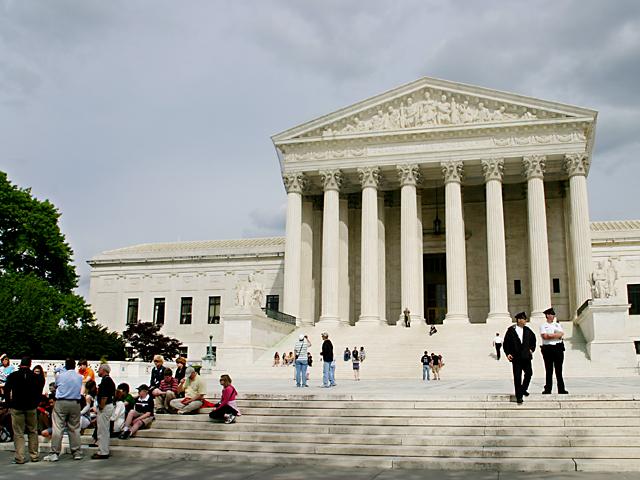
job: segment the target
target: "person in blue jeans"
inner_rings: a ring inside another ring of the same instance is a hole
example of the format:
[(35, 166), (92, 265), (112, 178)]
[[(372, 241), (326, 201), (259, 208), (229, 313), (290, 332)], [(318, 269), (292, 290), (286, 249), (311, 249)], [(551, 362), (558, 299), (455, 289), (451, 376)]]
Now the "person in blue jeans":
[(298, 341), (294, 347), (296, 382), (296, 387), (308, 387), (306, 377), (308, 362), (307, 357), (308, 349), (311, 345), (311, 343), (307, 336), (301, 334)]
[(332, 342), (328, 339), (329, 335), (326, 331), (321, 334), (323, 341), (322, 347), (323, 367), (323, 387), (327, 388), (335, 386), (335, 362)]
[(428, 353), (429, 352), (425, 351), (424, 354), (421, 359), (421, 362), (423, 366), (423, 381), (429, 381), (430, 379), (431, 357)]

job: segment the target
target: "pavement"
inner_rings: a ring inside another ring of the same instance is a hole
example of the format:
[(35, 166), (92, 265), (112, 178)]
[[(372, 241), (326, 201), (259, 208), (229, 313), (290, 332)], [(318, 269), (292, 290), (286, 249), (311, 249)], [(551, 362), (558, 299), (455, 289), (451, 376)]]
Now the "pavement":
[[(57, 463), (40, 462), (21, 465), (12, 465), (13, 452), (0, 452), (0, 479), (14, 480), (21, 479), (74, 480), (117, 480), (137, 478), (152, 478), (213, 480), (217, 479), (234, 480), (393, 480), (466, 480), (470, 478), (477, 480), (528, 480), (547, 479), (562, 480), (566, 479), (597, 480), (604, 478), (602, 473), (569, 472), (565, 473), (554, 473), (542, 472), (538, 473), (520, 472), (418, 470), (400, 469), (336, 468), (306, 465), (302, 462), (296, 466), (268, 466), (260, 465), (180, 460), (176, 461), (123, 458), (113, 457), (107, 460), (90, 460), (87, 455), (83, 460), (75, 461), (68, 455), (63, 455)], [(640, 475), (636, 473), (606, 473), (607, 480), (637, 480)]]

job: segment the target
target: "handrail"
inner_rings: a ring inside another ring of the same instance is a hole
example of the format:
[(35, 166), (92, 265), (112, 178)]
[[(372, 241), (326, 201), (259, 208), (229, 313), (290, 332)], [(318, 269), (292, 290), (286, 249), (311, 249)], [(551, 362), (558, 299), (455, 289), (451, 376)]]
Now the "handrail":
[(262, 309), (266, 316), (274, 320), (293, 325), (296, 326), (296, 317), (287, 314), (282, 312), (264, 307)]

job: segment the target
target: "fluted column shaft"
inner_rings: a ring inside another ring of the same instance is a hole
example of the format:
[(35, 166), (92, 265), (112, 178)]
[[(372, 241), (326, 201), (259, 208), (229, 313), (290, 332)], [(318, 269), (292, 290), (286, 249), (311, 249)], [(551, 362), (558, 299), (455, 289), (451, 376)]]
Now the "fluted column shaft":
[(571, 248), (573, 259), (575, 288), (574, 289), (574, 304), (576, 308), (580, 307), (584, 302), (592, 296), (590, 284), (592, 268), (591, 234), (590, 230), (587, 187), (586, 177), (588, 173), (590, 161), (586, 154), (570, 154), (565, 156), (564, 166), (569, 176), (570, 202), (570, 228)]
[(507, 279), (505, 234), (502, 189), (502, 180), (504, 163), (503, 159), (491, 159), (481, 161), (485, 178), (486, 200), (487, 253), (490, 309), (487, 320), (488, 323), (500, 323), (509, 322)]
[(524, 174), (527, 179), (527, 202), (530, 268), (531, 298), (531, 318), (540, 320), (544, 318), (543, 311), (551, 306), (550, 269), (547, 230), (546, 207), (543, 178), (546, 160), (544, 156), (535, 155), (523, 157)]
[(402, 310), (409, 308), (412, 325), (418, 325), (422, 319), (419, 314), (420, 307), (418, 294), (419, 282), (419, 274), (416, 259), (417, 248), (416, 243), (417, 237), (416, 233), (417, 225), (417, 201), (416, 186), (419, 179), (419, 170), (416, 164), (410, 165), (401, 165), (397, 167), (400, 178), (401, 188), (401, 290)]
[(416, 260), (418, 280), (416, 291), (418, 303), (418, 309), (417, 314), (420, 318), (424, 318), (424, 281), (423, 258), (423, 234), (422, 201), (422, 195), (418, 191), (416, 203), (417, 203), (416, 244), (417, 249), (416, 254)]
[(361, 244), (361, 313), (358, 323), (379, 323), (380, 319), (378, 308), (378, 288), (379, 284), (378, 273), (379, 268), (378, 247), (378, 205), (377, 190), (379, 179), (379, 169), (375, 167), (358, 168), (362, 189)]
[(284, 268), (283, 312), (295, 317), (298, 325), (300, 321), (301, 275), (302, 218), (302, 194), (305, 181), (303, 173), (290, 173), (283, 176), (287, 195), (286, 230)]
[(468, 321), (466, 257), (465, 232), (462, 203), (461, 186), (463, 167), (463, 163), (458, 161), (449, 161), (441, 164), (445, 185), (446, 258), (447, 278), (447, 312), (445, 321)]
[(318, 322), (325, 323), (339, 323), (339, 234), (339, 190), (342, 180), (341, 170), (329, 170), (319, 172), (323, 179), (324, 189), (323, 223), (322, 240), (322, 270), (321, 315)]
[(378, 295), (379, 301), (378, 306), (378, 310), (380, 318), (380, 323), (385, 324), (387, 323), (386, 311), (386, 242), (385, 237), (386, 233), (385, 218), (385, 205), (384, 196), (382, 195), (378, 197), (378, 260), (379, 264), (378, 269)]

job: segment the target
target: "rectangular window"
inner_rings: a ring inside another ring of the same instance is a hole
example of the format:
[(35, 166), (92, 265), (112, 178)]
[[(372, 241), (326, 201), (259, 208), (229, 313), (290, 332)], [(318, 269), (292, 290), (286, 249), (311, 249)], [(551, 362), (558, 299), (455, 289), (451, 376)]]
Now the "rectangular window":
[(275, 311), (279, 311), (279, 295), (267, 295), (266, 298), (266, 309)]
[(154, 300), (153, 323), (157, 325), (163, 325), (165, 318), (165, 298), (155, 298)]
[(628, 284), (627, 287), (628, 299), (628, 303), (631, 304), (629, 311), (629, 315), (640, 315), (640, 284)]
[(553, 289), (553, 293), (556, 294), (560, 293), (560, 281), (558, 278), (554, 278), (552, 279)]
[(182, 346), (183, 347), (179, 347), (178, 352), (179, 350), (179, 356), (182, 357), (189, 359), (188, 358), (188, 347)]
[(208, 324), (220, 324), (220, 312), (221, 296), (209, 296), (208, 320)]
[(638, 340), (634, 341), (635, 350), (637, 355), (640, 355), (640, 341), (636, 341)]
[(180, 320), (180, 324), (192, 324), (192, 297), (182, 297), (181, 299)]
[(521, 281), (519, 280), (514, 280), (514, 294), (519, 295), (522, 293), (521, 288)]
[(130, 325), (138, 323), (138, 314), (139, 298), (128, 298), (127, 319), (127, 325)]

